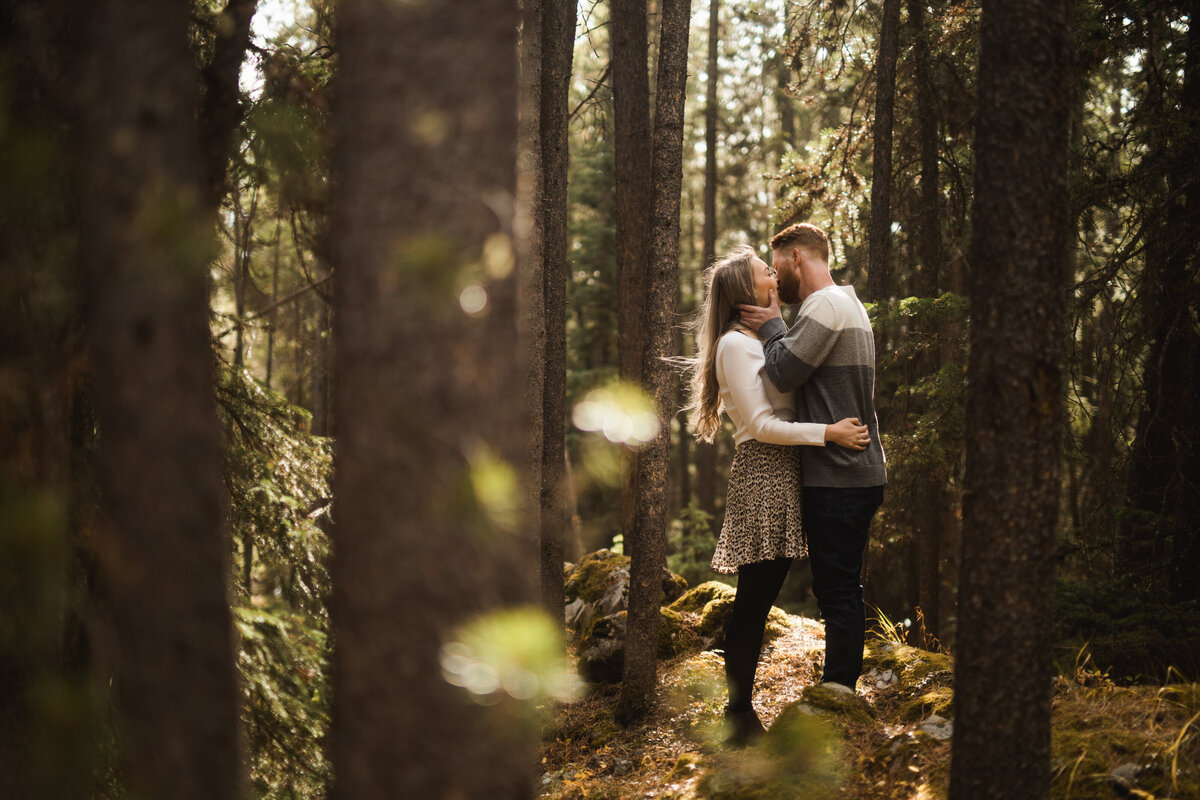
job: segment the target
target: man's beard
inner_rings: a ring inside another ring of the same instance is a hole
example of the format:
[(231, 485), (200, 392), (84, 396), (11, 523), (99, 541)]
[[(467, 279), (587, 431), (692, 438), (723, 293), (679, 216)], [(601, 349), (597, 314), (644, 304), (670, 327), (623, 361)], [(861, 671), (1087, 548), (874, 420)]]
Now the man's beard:
[(778, 286), (778, 295), (781, 303), (792, 305), (801, 303), (799, 283), (794, 273), (790, 271), (780, 271), (777, 278)]

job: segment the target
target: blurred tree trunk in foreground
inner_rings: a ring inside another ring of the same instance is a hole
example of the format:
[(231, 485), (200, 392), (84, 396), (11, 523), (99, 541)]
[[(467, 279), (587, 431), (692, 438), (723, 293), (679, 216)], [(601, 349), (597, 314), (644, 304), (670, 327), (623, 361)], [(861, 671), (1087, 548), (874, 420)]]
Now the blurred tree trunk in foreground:
[(651, 268), (646, 282), (644, 384), (654, 399), (660, 428), (656, 437), (639, 453), (635, 526), (628, 549), (631, 558), (626, 650), (619, 716), (627, 720), (639, 717), (645, 709), (655, 689), (660, 605), (662, 600), (662, 570), (665, 565), (666, 509), (666, 477), (668, 470), (672, 389), (671, 368), (664, 359), (669, 353), (674, 306), (678, 283), (679, 220), (682, 174), (683, 114), (687, 72), (687, 51), (691, 0), (662, 0), (652, 169), (653, 181)]
[(1070, 3), (1066, 0), (985, 1), (981, 26), (977, 152), (972, 247), (971, 329), (967, 400), (967, 457), (955, 689), (955, 725), (950, 794), (956, 800), (1034, 800), (1049, 796), (1055, 533), (1058, 510), (1069, 217), (1067, 162), (1071, 84)]
[[(335, 491), (332, 621), (337, 635), (333, 659), (332, 798), (524, 797), (531, 792), (532, 741), (514, 721), (511, 704), (480, 705), (443, 677), (443, 649), (476, 614), (535, 599), (533, 538), (521, 530), (523, 493), (514, 467), (526, 462), (517, 338), (514, 241), (517, 111), (517, 4), (412, 4), (373, 0), (347, 0), (339, 6), (340, 71), (335, 107), (333, 254), (336, 272)], [(499, 686), (469, 685), (482, 696)]]
[(64, 54), (71, 51), (59, 4), (0, 1), (0, 187), (0, 361), (0, 586), (0, 798), (82, 798), (92, 796), (91, 775), (98, 760), (100, 692), (86, 669), (73, 575), (73, 416), (80, 398), (77, 298), (71, 276), (77, 218), (68, 186), (69, 99), (60, 79)]
[(80, 282), (85, 303), (86, 340), (99, 425), (99, 449), (95, 469), (101, 506), (86, 539), (100, 571), (98, 591), (106, 616), (99, 642), (102, 663), (112, 669), (113, 693), (126, 786), (131, 796), (154, 798), (241, 798), (243, 789), (233, 644), (226, 583), (230, 568), (219, 429), (215, 409), (208, 301), (208, 269), (213, 253), (212, 218), (205, 212), (202, 163), (196, 124), (197, 80), (188, 40), (188, 6), (182, 3), (107, 1), (81, 4), (74, 12), (83, 38), (79, 90)]

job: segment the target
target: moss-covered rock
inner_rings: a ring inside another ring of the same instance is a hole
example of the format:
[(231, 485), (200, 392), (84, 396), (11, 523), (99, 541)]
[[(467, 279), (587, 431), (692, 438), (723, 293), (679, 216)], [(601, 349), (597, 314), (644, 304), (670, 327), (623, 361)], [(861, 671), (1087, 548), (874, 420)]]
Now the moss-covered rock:
[(698, 648), (700, 638), (698, 633), (688, 622), (684, 615), (667, 607), (662, 607), (660, 612), (659, 648), (658, 654), (661, 659), (671, 659)]
[[(623, 671), (627, 625), (627, 611), (621, 611), (592, 621), (583, 635), (579, 648), (578, 670), (582, 678), (592, 683), (615, 683), (621, 680)], [(683, 615), (661, 606), (657, 655), (661, 659), (671, 659), (697, 648), (701, 638)]]
[(902, 707), (903, 720), (913, 722), (935, 713), (948, 718), (952, 712), (953, 659), (949, 655), (927, 651), (893, 642), (874, 640), (868, 642), (864, 655), (864, 670), (863, 681), (868, 685), (886, 691), (885, 703)]
[(614, 573), (624, 570), (626, 582), (628, 579), (629, 557), (607, 550), (600, 550), (584, 556), (571, 572), (565, 576), (564, 594), (567, 601), (582, 599), (588, 603), (594, 603), (601, 599), (611, 586), (614, 580)]
[(849, 720), (861, 724), (868, 725), (874, 722), (874, 712), (864, 699), (846, 687), (830, 683), (822, 683), (805, 687), (799, 700), (787, 707), (783, 713), (787, 713), (793, 709), (798, 713), (809, 715), (822, 715)]
[[(605, 549), (586, 555), (575, 567), (564, 574), (565, 615), (567, 627), (580, 639), (586, 637), (595, 620), (614, 614), (627, 608), (630, 577), (630, 558)], [(686, 588), (686, 580), (664, 568), (662, 576), (662, 596), (659, 603), (668, 603), (679, 597)]]
[[(704, 637), (711, 638), (715, 646), (723, 645), (723, 638), (728, 621), (733, 612), (734, 594), (714, 598), (707, 603), (700, 613), (699, 633)], [(772, 607), (769, 613), (763, 640), (764, 645), (789, 632), (793, 626), (791, 619), (784, 611), (776, 607)]]
[(838, 796), (845, 777), (845, 766), (842, 756), (843, 744), (836, 730), (825, 720), (802, 711), (795, 704), (781, 712), (759, 746), (722, 754), (721, 758), (708, 769), (696, 788), (700, 795), (711, 800), (791, 800), (798, 797), (807, 800), (827, 800)]
[(670, 605), (671, 610), (683, 613), (701, 613), (708, 603), (715, 599), (724, 598), (734, 598), (736, 590), (727, 584), (719, 581), (708, 581), (686, 591)]
[(940, 686), (932, 688), (928, 691), (911, 697), (901, 703), (896, 715), (901, 721), (914, 723), (925, 719), (932, 715), (936, 715), (947, 719), (953, 716), (953, 688)]

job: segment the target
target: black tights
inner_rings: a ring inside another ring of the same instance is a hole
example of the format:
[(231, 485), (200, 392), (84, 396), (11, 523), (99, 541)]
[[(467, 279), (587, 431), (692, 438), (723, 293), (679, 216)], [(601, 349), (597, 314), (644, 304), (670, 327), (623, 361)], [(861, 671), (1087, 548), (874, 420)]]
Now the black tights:
[(729, 711), (742, 712), (751, 710), (752, 689), (767, 618), (791, 566), (792, 558), (781, 558), (773, 560), (743, 565), (738, 570), (739, 579), (733, 610), (727, 625), (724, 644), (726, 673), (729, 695)]

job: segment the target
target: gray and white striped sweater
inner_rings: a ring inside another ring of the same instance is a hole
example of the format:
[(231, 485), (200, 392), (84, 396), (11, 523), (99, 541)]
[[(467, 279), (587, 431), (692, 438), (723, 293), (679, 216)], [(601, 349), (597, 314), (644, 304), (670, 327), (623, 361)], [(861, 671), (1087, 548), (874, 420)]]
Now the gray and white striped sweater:
[(789, 330), (780, 318), (767, 321), (759, 332), (763, 342), (767, 375), (780, 391), (796, 391), (797, 421), (830, 424), (847, 417), (857, 417), (869, 427), (870, 445), (865, 451), (852, 451), (830, 443), (824, 448), (806, 447), (801, 450), (804, 486), (828, 487), (868, 487), (886, 484), (886, 468), (874, 403), (875, 351), (870, 321), (852, 286), (830, 286), (812, 293), (802, 304), (795, 323)]

